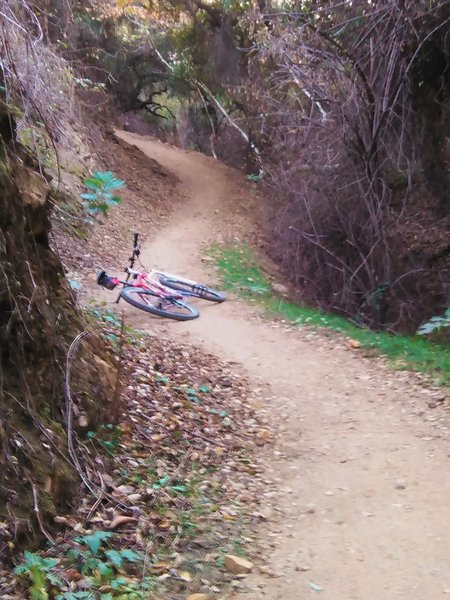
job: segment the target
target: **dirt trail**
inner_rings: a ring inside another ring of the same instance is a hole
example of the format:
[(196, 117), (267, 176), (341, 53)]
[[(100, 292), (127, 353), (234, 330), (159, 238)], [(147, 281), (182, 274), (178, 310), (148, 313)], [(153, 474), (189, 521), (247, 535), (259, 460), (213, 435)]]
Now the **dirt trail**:
[[(267, 532), (260, 532), (271, 577), (254, 574), (249, 579), (248, 599), (295, 600), (317, 596), (337, 600), (436, 600), (450, 596), (450, 457), (448, 415), (442, 408), (428, 409), (429, 392), (405, 374), (393, 373), (378, 361), (368, 361), (332, 338), (258, 318), (254, 309), (232, 299), (223, 305), (201, 304), (201, 318), (188, 323), (170, 323), (131, 311), (130, 316), (138, 326), (166, 331), (243, 366), (266, 401), (267, 417), (280, 428), (278, 447), (269, 449), (270, 466), (263, 506), (270, 515)], [(238, 205), (253, 203), (237, 173), (199, 154), (185, 152), (123, 131), (117, 134), (174, 172), (180, 180), (185, 198), (173, 216), (172, 221), (143, 251), (142, 262), (197, 278), (210, 278), (201, 259), (202, 243), (227, 236), (236, 217), (241, 227), (247, 215), (243, 207), (238, 215)]]

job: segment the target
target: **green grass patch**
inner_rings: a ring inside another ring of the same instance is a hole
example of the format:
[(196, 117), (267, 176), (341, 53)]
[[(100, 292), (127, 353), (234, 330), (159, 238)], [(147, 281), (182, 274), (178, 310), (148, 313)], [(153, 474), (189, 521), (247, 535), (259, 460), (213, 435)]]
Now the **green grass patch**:
[(388, 357), (396, 368), (412, 370), (430, 375), (442, 384), (450, 384), (450, 353), (448, 345), (437, 344), (418, 336), (410, 336), (396, 335), (385, 332), (377, 332), (364, 328), (360, 328), (342, 317), (326, 313), (317, 309), (292, 303), (275, 295), (271, 289), (269, 280), (260, 267), (255, 253), (248, 245), (232, 246), (221, 246), (215, 245), (209, 249), (209, 253), (216, 261), (225, 288), (236, 292), (243, 297), (254, 301), (272, 313), (280, 316), (294, 324), (326, 328), (344, 335), (358, 341), (362, 348), (375, 350), (382, 355)]

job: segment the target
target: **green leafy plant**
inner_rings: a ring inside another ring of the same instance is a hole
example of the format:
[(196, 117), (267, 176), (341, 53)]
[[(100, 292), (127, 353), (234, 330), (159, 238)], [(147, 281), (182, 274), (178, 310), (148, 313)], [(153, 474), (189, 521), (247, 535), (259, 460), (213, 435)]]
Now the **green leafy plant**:
[(107, 547), (106, 542), (112, 538), (114, 534), (110, 532), (101, 531), (97, 531), (91, 534), (75, 538), (76, 542), (81, 545), (81, 548), (75, 548), (69, 551), (68, 557), (81, 564), (81, 570), (82, 574), (91, 578), (94, 586), (109, 583), (117, 578), (117, 571), (123, 567), (126, 562), (139, 562), (144, 559), (141, 554), (129, 549), (122, 549), (118, 550)]
[(183, 513), (180, 517), (180, 525), (183, 531), (184, 535), (193, 537), (197, 535), (200, 527), (192, 518), (192, 516), (187, 513)]
[(97, 556), (103, 543), (104, 542), (112, 537), (114, 533), (101, 531), (95, 531), (97, 532), (83, 536), (76, 537), (75, 540), (79, 544), (87, 546), (89, 550), (93, 556)]
[(115, 313), (108, 310), (102, 307), (90, 306), (92, 307), (85, 307), (85, 313), (87, 317), (96, 323), (104, 324), (108, 325), (112, 327), (119, 328), (121, 324), (121, 320), (119, 316)]
[(53, 569), (59, 562), (57, 559), (45, 558), (36, 553), (32, 553), (25, 550), (23, 563), (14, 568), (14, 574), (31, 582), (31, 585), (28, 590), (32, 600), (48, 600), (50, 591), (53, 586), (58, 588), (62, 585), (62, 581), (54, 574)]
[(169, 475), (165, 475), (154, 483), (152, 484), (152, 488), (156, 490), (160, 489), (165, 488), (169, 491), (175, 494), (182, 495), (189, 495), (190, 491), (188, 486), (183, 483), (183, 482), (178, 480), (173, 483), (169, 485), (171, 478)]
[[(117, 536), (111, 532), (95, 531), (96, 532), (74, 538), (78, 546), (73, 548), (61, 559), (45, 558), (38, 553), (24, 552), (24, 561), (14, 569), (14, 574), (28, 584), (28, 596), (33, 600), (112, 600), (116, 598), (122, 600), (147, 600), (149, 593), (158, 585), (154, 576), (144, 576), (136, 571), (136, 567), (129, 566), (144, 561), (143, 554), (127, 548), (114, 548), (110, 541)], [(56, 566), (62, 571), (73, 565), (83, 576), (83, 589), (73, 589), (65, 579), (57, 576)]]
[(264, 177), (260, 174), (250, 174), (246, 176), (246, 179), (251, 182), (256, 183), (260, 182), (263, 178)]
[(193, 388), (187, 388), (185, 391), (187, 399), (197, 404), (199, 404), (200, 403), (200, 399), (198, 397), (197, 392), (198, 391)]
[(122, 435), (122, 431), (119, 426), (107, 423), (109, 424), (100, 425), (97, 431), (88, 431), (86, 434), (87, 439), (93, 441), (97, 442), (107, 451), (110, 456), (113, 456), (117, 451)]
[(450, 328), (450, 307), (448, 307), (445, 312), (443, 316), (436, 316), (432, 317), (429, 321), (420, 326), (416, 333), (419, 335), (427, 335), (432, 333), (446, 328)]
[[(118, 577), (110, 582), (110, 588), (117, 594), (109, 594), (110, 598), (116, 597), (125, 600), (148, 600), (150, 592), (156, 588), (156, 580), (152, 577), (148, 576), (141, 579), (131, 580), (128, 578)], [(103, 593), (100, 600), (110, 600)]]
[(84, 179), (83, 183), (88, 188), (89, 192), (81, 194), (81, 198), (85, 201), (84, 204), (86, 210), (89, 214), (94, 216), (101, 213), (106, 214), (110, 208), (119, 204), (123, 201), (119, 196), (115, 195), (115, 190), (125, 187), (125, 182), (116, 178), (114, 174), (110, 171), (105, 172), (95, 171), (91, 177)]

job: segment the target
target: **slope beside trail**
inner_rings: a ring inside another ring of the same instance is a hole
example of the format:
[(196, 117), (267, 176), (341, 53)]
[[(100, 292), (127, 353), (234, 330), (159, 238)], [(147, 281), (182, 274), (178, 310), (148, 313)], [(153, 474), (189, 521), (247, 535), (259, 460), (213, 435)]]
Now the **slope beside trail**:
[[(261, 511), (267, 518), (258, 532), (267, 574), (253, 573), (246, 581), (248, 599), (293, 600), (320, 597), (339, 600), (436, 600), (450, 596), (450, 474), (449, 416), (441, 404), (432, 410), (434, 394), (407, 373), (395, 373), (378, 360), (367, 360), (334, 337), (262, 318), (256, 309), (232, 298), (222, 305), (198, 302), (202, 317), (188, 323), (168, 322), (127, 307), (128, 319), (136, 326), (186, 340), (243, 367), (253, 382), (269, 421), (277, 431), (277, 443), (264, 450), (268, 464), (267, 489), (263, 494)], [(126, 132), (116, 132), (117, 136), (137, 147), (177, 176), (182, 196), (168, 226), (143, 248), (142, 263), (208, 282), (213, 276), (202, 259), (202, 248), (207, 242), (245, 237), (256, 204), (242, 175), (211, 159)]]

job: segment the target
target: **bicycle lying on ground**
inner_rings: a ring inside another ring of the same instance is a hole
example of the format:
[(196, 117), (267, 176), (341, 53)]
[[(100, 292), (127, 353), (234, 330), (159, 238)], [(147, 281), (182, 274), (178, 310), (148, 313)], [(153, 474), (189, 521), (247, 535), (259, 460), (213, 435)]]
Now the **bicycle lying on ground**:
[(129, 266), (124, 269), (127, 274), (126, 280), (121, 280), (116, 277), (111, 277), (104, 270), (98, 275), (97, 283), (106, 289), (113, 290), (119, 283), (123, 286), (116, 301), (117, 303), (122, 298), (127, 302), (137, 308), (156, 315), (178, 320), (190, 320), (198, 317), (199, 313), (197, 309), (184, 301), (184, 297), (194, 297), (215, 302), (223, 302), (226, 298), (224, 294), (198, 282), (155, 269), (148, 272), (140, 272), (133, 269), (135, 263), (140, 254), (139, 239), (137, 232), (134, 236), (134, 244), (132, 254), (129, 260)]

